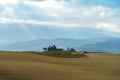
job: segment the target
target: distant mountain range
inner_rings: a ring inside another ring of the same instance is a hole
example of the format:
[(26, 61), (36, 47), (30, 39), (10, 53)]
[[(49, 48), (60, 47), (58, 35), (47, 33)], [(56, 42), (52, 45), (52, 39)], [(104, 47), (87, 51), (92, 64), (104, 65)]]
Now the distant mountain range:
[(79, 39), (65, 38), (67, 39), (63, 38), (58, 38), (56, 39), (42, 39), (36, 40), (26, 41), (15, 43), (5, 45), (1, 46), (0, 45), (0, 50), (15, 51), (42, 51), (44, 47), (49, 47), (47, 46), (55, 44), (57, 47), (66, 49), (69, 48), (74, 48), (78, 51), (82, 51), (97, 52), (107, 52), (116, 53), (120, 53), (120, 38), (110, 38), (94, 39)]
[(82, 46), (76, 49), (80, 49), (81, 47), (81, 50), (91, 52), (105, 52), (116, 53), (120, 53), (120, 39), (112, 39), (114, 40), (103, 41), (105, 42), (100, 42), (92, 44), (87, 44)]
[(59, 38), (57, 39), (43, 39), (37, 40), (25, 41), (11, 44), (7, 44), (7, 45), (0, 46), (0, 50), (4, 50), (15, 51), (42, 51), (43, 47), (48, 47), (50, 45), (54, 45), (54, 43), (57, 47), (61, 47), (67, 49), (68, 47), (71, 48), (77, 47), (90, 43), (91, 43), (93, 42), (86, 39), (76, 39), (66, 38), (68, 39), (63, 38)]

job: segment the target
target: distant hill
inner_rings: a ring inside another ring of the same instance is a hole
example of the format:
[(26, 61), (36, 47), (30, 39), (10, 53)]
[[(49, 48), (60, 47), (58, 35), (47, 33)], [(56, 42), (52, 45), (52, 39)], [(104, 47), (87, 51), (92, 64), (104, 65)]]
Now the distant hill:
[(107, 52), (116, 53), (120, 53), (120, 39), (119, 38), (117, 39), (113, 39), (106, 41), (92, 44), (88, 44), (80, 47), (76, 49), (80, 49), (84, 51), (95, 52)]
[(59, 38), (55, 39), (41, 39), (37, 40), (25, 41), (11, 44), (7, 44), (7, 45), (0, 46), (0, 50), (13, 51), (42, 51), (43, 49), (43, 47), (49, 47), (47, 46), (55, 44), (57, 47), (66, 49), (69, 48), (74, 48), (78, 51), (79, 51), (83, 50), (81, 51), (97, 52), (105, 52), (116, 53), (120, 53), (120, 38), (109, 38), (93, 39), (80, 39), (64, 38)]
[(56, 39), (42, 39), (38, 40), (26, 41), (16, 43), (4, 45), (2, 46), (0, 46), (0, 50), (15, 51), (42, 51), (43, 47), (48, 47), (49, 45), (53, 45), (54, 44), (59, 47), (61, 47), (67, 49), (68, 47), (71, 48), (77, 47), (87, 44), (92, 43), (92, 41), (85, 39), (77, 39), (65, 38), (67, 39), (63, 38), (60, 38)]

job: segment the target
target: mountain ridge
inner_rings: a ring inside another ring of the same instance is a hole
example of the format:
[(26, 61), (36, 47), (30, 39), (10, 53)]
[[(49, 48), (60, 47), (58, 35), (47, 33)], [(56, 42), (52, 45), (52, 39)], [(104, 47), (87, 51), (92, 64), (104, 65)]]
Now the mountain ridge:
[(17, 51), (42, 51), (43, 46), (44, 47), (48, 47), (47, 46), (55, 44), (56, 46), (65, 48), (78, 46), (86, 44), (87, 41), (87, 43), (90, 42), (90, 43), (92, 42), (86, 39), (81, 39), (67, 38), (57, 38), (55, 39), (43, 39), (35, 40), (25, 41), (14, 43), (1, 46), (0, 45), (0, 50), (4, 50)]
[(120, 39), (116, 40), (112, 39), (114, 40), (103, 41), (105, 42), (100, 42), (92, 44), (88, 44), (81, 46), (81, 48), (83, 51), (94, 52), (105, 52), (116, 53), (120, 53)]
[(48, 47), (50, 45), (54, 45), (54, 43), (57, 47), (64, 48), (66, 51), (67, 49), (68, 48), (74, 48), (78, 51), (82, 51), (95, 52), (105, 52), (116, 53), (120, 53), (120, 38), (109, 38), (105, 39), (107, 38), (103, 39), (82, 39), (66, 38), (57, 38), (53, 39), (41, 39), (35, 40), (25, 41), (14, 43), (9, 44), (1, 46), (0, 45), (0, 50), (11, 51), (43, 51), (44, 46), (45, 47)]

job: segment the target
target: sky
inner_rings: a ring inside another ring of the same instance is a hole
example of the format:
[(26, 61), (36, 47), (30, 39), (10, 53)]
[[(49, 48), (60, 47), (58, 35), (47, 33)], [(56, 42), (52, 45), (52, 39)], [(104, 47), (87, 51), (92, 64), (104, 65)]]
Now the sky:
[(120, 37), (120, 1), (118, 0), (0, 0), (0, 45), (17, 42), (24, 41), (40, 39), (63, 38), (79, 38), (77, 39), (86, 38), (90, 38), (109, 37)]

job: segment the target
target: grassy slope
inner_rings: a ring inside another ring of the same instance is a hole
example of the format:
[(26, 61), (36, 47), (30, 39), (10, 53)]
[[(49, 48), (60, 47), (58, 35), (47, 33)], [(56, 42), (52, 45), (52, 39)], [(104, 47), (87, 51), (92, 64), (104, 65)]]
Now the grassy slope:
[(22, 53), (4, 52), (0, 52), (0, 80), (120, 80), (120, 55), (116, 54), (89, 54), (85, 57), (81, 58), (61, 58), (49, 57), (41, 55), (28, 53)]

